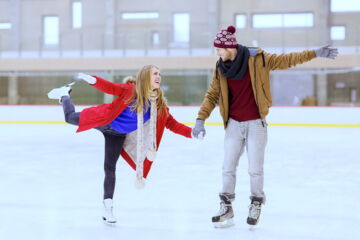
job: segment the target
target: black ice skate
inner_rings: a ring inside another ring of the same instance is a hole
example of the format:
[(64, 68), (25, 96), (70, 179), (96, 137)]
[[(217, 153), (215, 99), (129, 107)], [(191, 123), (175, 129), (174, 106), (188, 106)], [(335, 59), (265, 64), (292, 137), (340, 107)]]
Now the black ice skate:
[(256, 225), (258, 222), (260, 217), (261, 211), (262, 198), (253, 197), (249, 206), (249, 215), (247, 219), (247, 223), (250, 225)]
[(233, 210), (231, 202), (233, 199), (230, 198), (230, 195), (226, 194), (219, 194), (220, 200), (220, 209), (217, 215), (211, 218), (215, 228), (222, 228), (229, 227), (234, 225), (234, 222), (233, 218), (234, 218)]

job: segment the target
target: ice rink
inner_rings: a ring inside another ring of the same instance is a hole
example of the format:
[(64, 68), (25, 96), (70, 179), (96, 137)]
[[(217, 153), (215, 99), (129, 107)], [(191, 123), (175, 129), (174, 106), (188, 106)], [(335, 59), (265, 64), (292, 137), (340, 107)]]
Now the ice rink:
[[(265, 191), (267, 195), (267, 203), (262, 209), (262, 215), (258, 226), (251, 228), (246, 223), (249, 200), (249, 182), (246, 153), (242, 157), (238, 166), (237, 197), (234, 206), (236, 226), (222, 230), (213, 228), (211, 218), (219, 209), (218, 193), (220, 189), (224, 131), (222, 126), (207, 126), (207, 135), (203, 141), (187, 139), (166, 130), (155, 162), (149, 175), (145, 189), (139, 190), (134, 187), (135, 172), (120, 158), (117, 167), (117, 182), (114, 199), (114, 212), (118, 220), (116, 226), (111, 227), (104, 224), (101, 219), (102, 210), (103, 158), (103, 136), (95, 130), (75, 134), (76, 127), (50, 121), (63, 121), (61, 106), (49, 106), (0, 106), (0, 239), (53, 240), (86, 240), (115, 239), (119, 240), (136, 239), (157, 240), (161, 239), (178, 240), (234, 240), (323, 240), (360, 239), (360, 146), (360, 108), (301, 108), (273, 107), (268, 118), (268, 142), (265, 159)], [(193, 122), (197, 112), (197, 107), (172, 107), (171, 111), (178, 120), (184, 122)], [(341, 124), (327, 127), (291, 126), (274, 126), (273, 123), (296, 123)], [(221, 122), (216, 108), (208, 122)], [(12, 121), (31, 121), (16, 123)]]

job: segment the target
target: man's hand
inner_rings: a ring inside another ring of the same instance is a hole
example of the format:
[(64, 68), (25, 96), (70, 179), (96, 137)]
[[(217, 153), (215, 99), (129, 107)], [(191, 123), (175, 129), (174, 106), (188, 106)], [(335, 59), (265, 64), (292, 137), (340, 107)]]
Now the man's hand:
[(326, 58), (335, 59), (338, 54), (338, 49), (336, 48), (330, 47), (330, 45), (326, 45), (314, 50), (317, 57), (321, 57)]
[(80, 80), (82, 80), (90, 84), (95, 84), (96, 82), (96, 78), (86, 74), (82, 73), (78, 73), (77, 78), (75, 79)]
[(205, 136), (206, 132), (205, 128), (204, 127), (204, 120), (197, 119), (196, 122), (195, 126), (192, 131), (192, 136), (196, 138), (201, 139)]

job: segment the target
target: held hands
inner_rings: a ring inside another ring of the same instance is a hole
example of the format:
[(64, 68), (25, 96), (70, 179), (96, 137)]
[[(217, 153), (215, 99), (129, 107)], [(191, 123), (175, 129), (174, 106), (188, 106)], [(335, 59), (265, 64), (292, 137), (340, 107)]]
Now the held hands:
[(80, 81), (81, 80), (82, 80), (90, 84), (95, 84), (96, 82), (96, 78), (86, 74), (82, 73), (78, 73), (78, 76), (77, 74), (76, 80)]
[(206, 133), (206, 131), (204, 127), (204, 120), (197, 119), (196, 122), (195, 126), (192, 131), (192, 135), (194, 139), (195, 138), (202, 140), (204, 137)]
[(335, 59), (338, 54), (338, 49), (336, 48), (330, 47), (330, 45), (326, 45), (314, 50), (317, 57), (321, 57), (326, 58)]

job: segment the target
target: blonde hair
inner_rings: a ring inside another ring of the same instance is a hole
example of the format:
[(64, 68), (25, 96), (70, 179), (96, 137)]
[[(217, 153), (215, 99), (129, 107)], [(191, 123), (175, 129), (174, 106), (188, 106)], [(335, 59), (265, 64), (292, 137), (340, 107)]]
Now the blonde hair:
[(135, 83), (136, 80), (134, 76), (127, 76), (123, 78), (122, 82), (125, 83)]
[[(150, 106), (149, 100), (150, 100), (152, 90), (151, 83), (151, 69), (153, 68), (160, 69), (154, 65), (146, 65), (140, 69), (136, 77), (135, 90), (131, 99), (135, 98), (135, 102), (132, 107), (132, 110), (141, 111), (141, 110), (144, 112), (148, 110)], [(156, 102), (158, 111), (158, 115), (162, 113), (162, 111), (167, 111), (167, 101), (161, 88), (157, 88), (152, 91), (156, 93), (157, 98)]]

